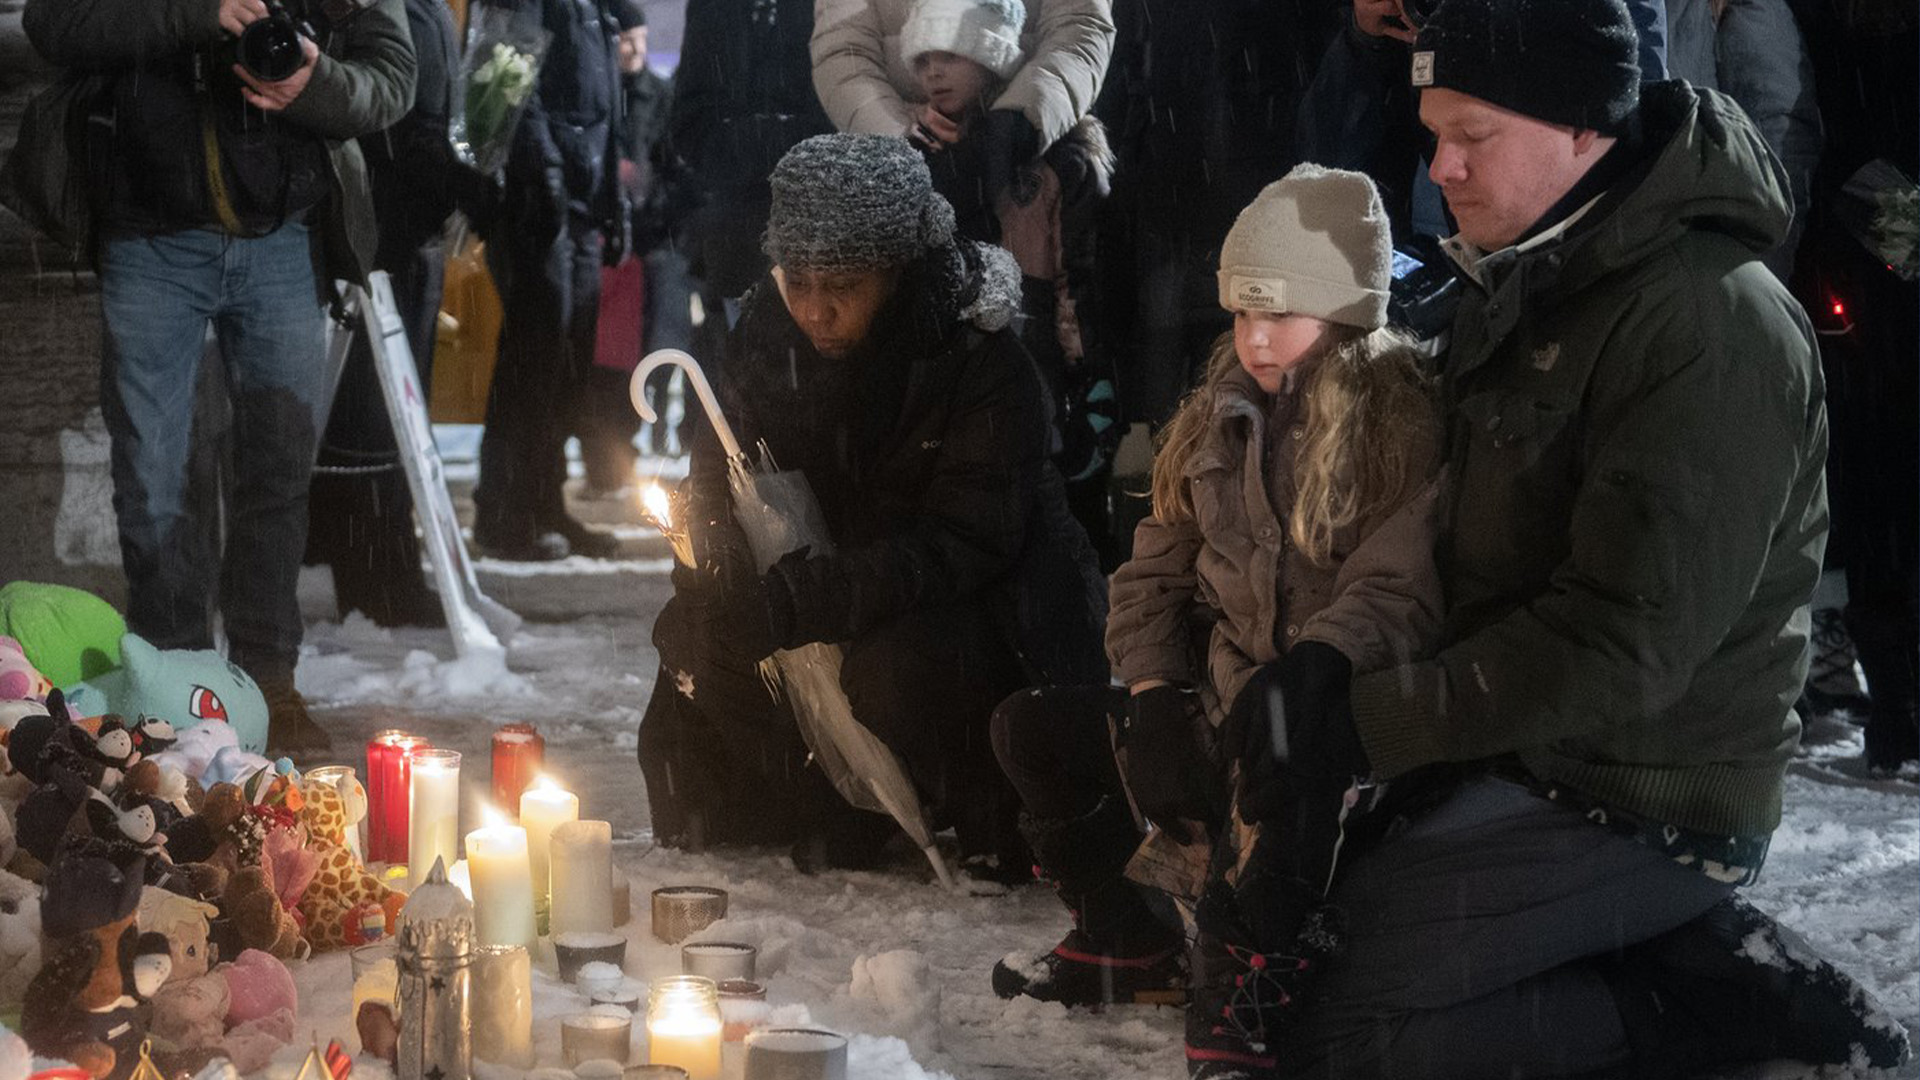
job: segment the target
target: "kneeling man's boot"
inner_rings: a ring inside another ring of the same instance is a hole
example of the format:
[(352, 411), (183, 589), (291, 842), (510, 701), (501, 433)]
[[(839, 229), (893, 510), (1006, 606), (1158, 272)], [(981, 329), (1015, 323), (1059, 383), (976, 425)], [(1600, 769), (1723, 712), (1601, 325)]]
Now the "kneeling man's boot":
[(1669, 933), (1630, 948), (1603, 968), (1634, 1055), (1634, 1074), (1640, 1077), (1683, 1077), (1737, 1063), (1784, 1059), (1855, 1067), (1890, 1068), (1907, 1062), (1911, 1055), (1905, 1027), (1853, 979), (1819, 956), (1805, 941), (1741, 899), (1730, 897), (1702, 916)]
[(1090, 813), (1071, 819), (1022, 817), (1020, 825), (1040, 870), (1051, 879), (1074, 919), (1074, 928), (1050, 951), (1034, 956), (1009, 956), (996, 964), (991, 980), (996, 993), (1003, 998), (1026, 996), (1073, 1006), (1119, 1003), (1175, 1003), (1182, 999), (1185, 983), (1181, 933), (1158, 920), (1123, 871), (1141, 838), (1124, 800), (1107, 796)]

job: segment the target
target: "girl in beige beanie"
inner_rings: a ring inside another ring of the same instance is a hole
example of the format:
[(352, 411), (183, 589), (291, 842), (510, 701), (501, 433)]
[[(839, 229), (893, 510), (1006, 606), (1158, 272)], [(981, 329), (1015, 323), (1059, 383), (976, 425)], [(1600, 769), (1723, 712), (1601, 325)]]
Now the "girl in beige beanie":
[[(1268, 1028), (1318, 966), (1330, 941), (1318, 904), (1340, 837), (1340, 809), (1350, 778), (1304, 785), (1278, 815), (1234, 799), (1240, 779), (1237, 717), (1242, 690), (1280, 668), (1374, 670), (1425, 652), (1437, 634), (1441, 598), (1433, 562), (1432, 471), (1439, 431), (1436, 407), (1412, 339), (1385, 327), (1391, 259), (1388, 224), (1377, 193), (1366, 176), (1307, 165), (1266, 188), (1239, 216), (1222, 248), (1218, 288), (1236, 327), (1216, 343), (1205, 377), (1164, 430), (1151, 474), (1153, 513), (1135, 532), (1132, 558), (1112, 578), (1107, 650), (1120, 690), (1104, 706), (1119, 726), (1122, 768), (1105, 773), (1113, 799), (1131, 803), (1156, 827), (1138, 853), (1131, 817), (1120, 815), (1125, 838), (1076, 837), (1068, 851), (1128, 850), (1109, 871), (1117, 881), (1125, 873), (1196, 907), (1200, 938), (1191, 951), (1188, 1063), (1193, 1077), (1266, 1077), (1276, 1068)], [(1044, 785), (1032, 762), (1044, 757), (1072, 773), (1074, 756), (1058, 752), (1062, 730), (1088, 728), (1105, 738), (1104, 716), (1079, 717), (1071, 689), (1005, 702), (996, 718), (996, 747), (1034, 815)], [(1058, 976), (1090, 952), (1083, 927), (1050, 961), (996, 974), (996, 987), (1047, 996), (1007, 976)], [(1090, 829), (1107, 801), (1065, 824)]]

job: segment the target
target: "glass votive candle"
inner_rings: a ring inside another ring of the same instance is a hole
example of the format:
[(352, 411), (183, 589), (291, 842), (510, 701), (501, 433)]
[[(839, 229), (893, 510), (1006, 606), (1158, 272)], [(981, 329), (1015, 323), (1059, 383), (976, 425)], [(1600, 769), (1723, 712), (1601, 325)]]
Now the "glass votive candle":
[(387, 729), (374, 734), (366, 745), (368, 809), (366, 861), (404, 864), (408, 862), (410, 775), (410, 751), (429, 745), (426, 739), (399, 729)]
[(624, 1009), (631, 1014), (639, 1012), (644, 985), (628, 980), (623, 980), (620, 984), (609, 989), (596, 989), (589, 993), (589, 1000), (594, 1006), (607, 1005), (616, 1006)]
[(847, 1072), (847, 1040), (845, 1036), (825, 1030), (805, 1028), (771, 1028), (750, 1033), (746, 1039), (745, 1080), (845, 1080)]
[(632, 1016), (618, 1010), (612, 1012), (591, 1010), (562, 1020), (562, 1056), (568, 1067), (576, 1067), (583, 1061), (603, 1059), (625, 1063), (630, 1055)]
[(573, 1073), (576, 1080), (623, 1080), (625, 1068), (624, 1062), (605, 1059), (595, 1059), (582, 1062), (574, 1068)]
[(398, 999), (397, 951), (393, 941), (385, 940), (351, 949), (349, 955), (352, 978), (351, 1001), (351, 1015), (357, 1018), (362, 1005), (370, 1001), (383, 1003), (396, 1008)]
[(509, 723), (495, 729), (491, 739), (491, 785), (494, 805), (517, 809), (522, 794), (544, 763), (544, 740), (531, 723)]
[(646, 1024), (649, 1040), (649, 1063), (677, 1065), (687, 1071), (691, 1080), (717, 1080), (721, 1064), (722, 1025), (718, 1007), (717, 986), (712, 980), (695, 976), (675, 976), (656, 981), (649, 995)]
[(552, 941), (561, 981), (575, 982), (580, 969), (589, 963), (602, 962), (618, 967), (624, 967), (627, 939), (623, 936), (610, 932), (575, 931), (558, 935)]
[(718, 998), (723, 1027), (723, 1042), (740, 1042), (749, 1031), (761, 1025), (771, 1014), (771, 1006), (766, 1002), (767, 993), (764, 986), (754, 981), (732, 979), (718, 984)]
[(731, 979), (754, 980), (756, 973), (757, 950), (753, 945), (736, 942), (716, 942), (689, 943), (682, 946), (682, 967), (685, 974), (703, 976), (721, 982)]
[(669, 944), (676, 944), (726, 916), (728, 896), (724, 890), (712, 887), (684, 885), (659, 888), (652, 892), (652, 932), (656, 938)]
[(582, 965), (575, 974), (574, 982), (581, 993), (590, 997), (596, 993), (617, 990), (626, 982), (624, 971), (619, 965), (602, 961), (593, 961)]
[(676, 1066), (659, 1064), (628, 1065), (624, 1075), (624, 1080), (689, 1080), (688, 1072)]

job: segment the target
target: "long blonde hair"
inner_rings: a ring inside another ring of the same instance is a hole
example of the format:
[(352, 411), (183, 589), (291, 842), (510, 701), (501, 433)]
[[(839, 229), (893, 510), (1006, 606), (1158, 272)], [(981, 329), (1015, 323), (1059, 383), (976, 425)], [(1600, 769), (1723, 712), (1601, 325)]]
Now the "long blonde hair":
[[(1336, 325), (1301, 366), (1306, 414), (1303, 440), (1294, 460), (1295, 503), (1287, 514), (1292, 542), (1315, 566), (1330, 566), (1335, 532), (1404, 503), (1424, 480), (1438, 440), (1439, 426), (1433, 390), (1412, 339), (1396, 329), (1366, 331)], [(1205, 439), (1212, 422), (1217, 388), (1240, 367), (1231, 331), (1216, 340), (1201, 384), (1188, 394), (1160, 434), (1151, 473), (1150, 492), (1154, 517), (1169, 524), (1194, 518), (1194, 507), (1184, 471), (1193, 453)]]

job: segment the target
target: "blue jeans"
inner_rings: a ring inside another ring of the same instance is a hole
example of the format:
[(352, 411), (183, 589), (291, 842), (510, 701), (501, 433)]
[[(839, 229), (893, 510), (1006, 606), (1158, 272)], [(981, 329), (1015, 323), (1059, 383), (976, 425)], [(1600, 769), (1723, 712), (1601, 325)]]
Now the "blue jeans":
[[(129, 594), (128, 627), (161, 648), (209, 648), (215, 586), (233, 660), (255, 670), (292, 667), (303, 635), (295, 589), (307, 530), (307, 494), (319, 423), (325, 411), (327, 319), (315, 278), (308, 225), (292, 222), (263, 237), (244, 240), (208, 230), (108, 239), (103, 246), (100, 271), (106, 347), (101, 399), (109, 432), (115, 508)], [(197, 539), (207, 533), (186, 496), (198, 369), (209, 323), (215, 332), (233, 414), (232, 481), (225, 513), (225, 551), (218, 557)]]

